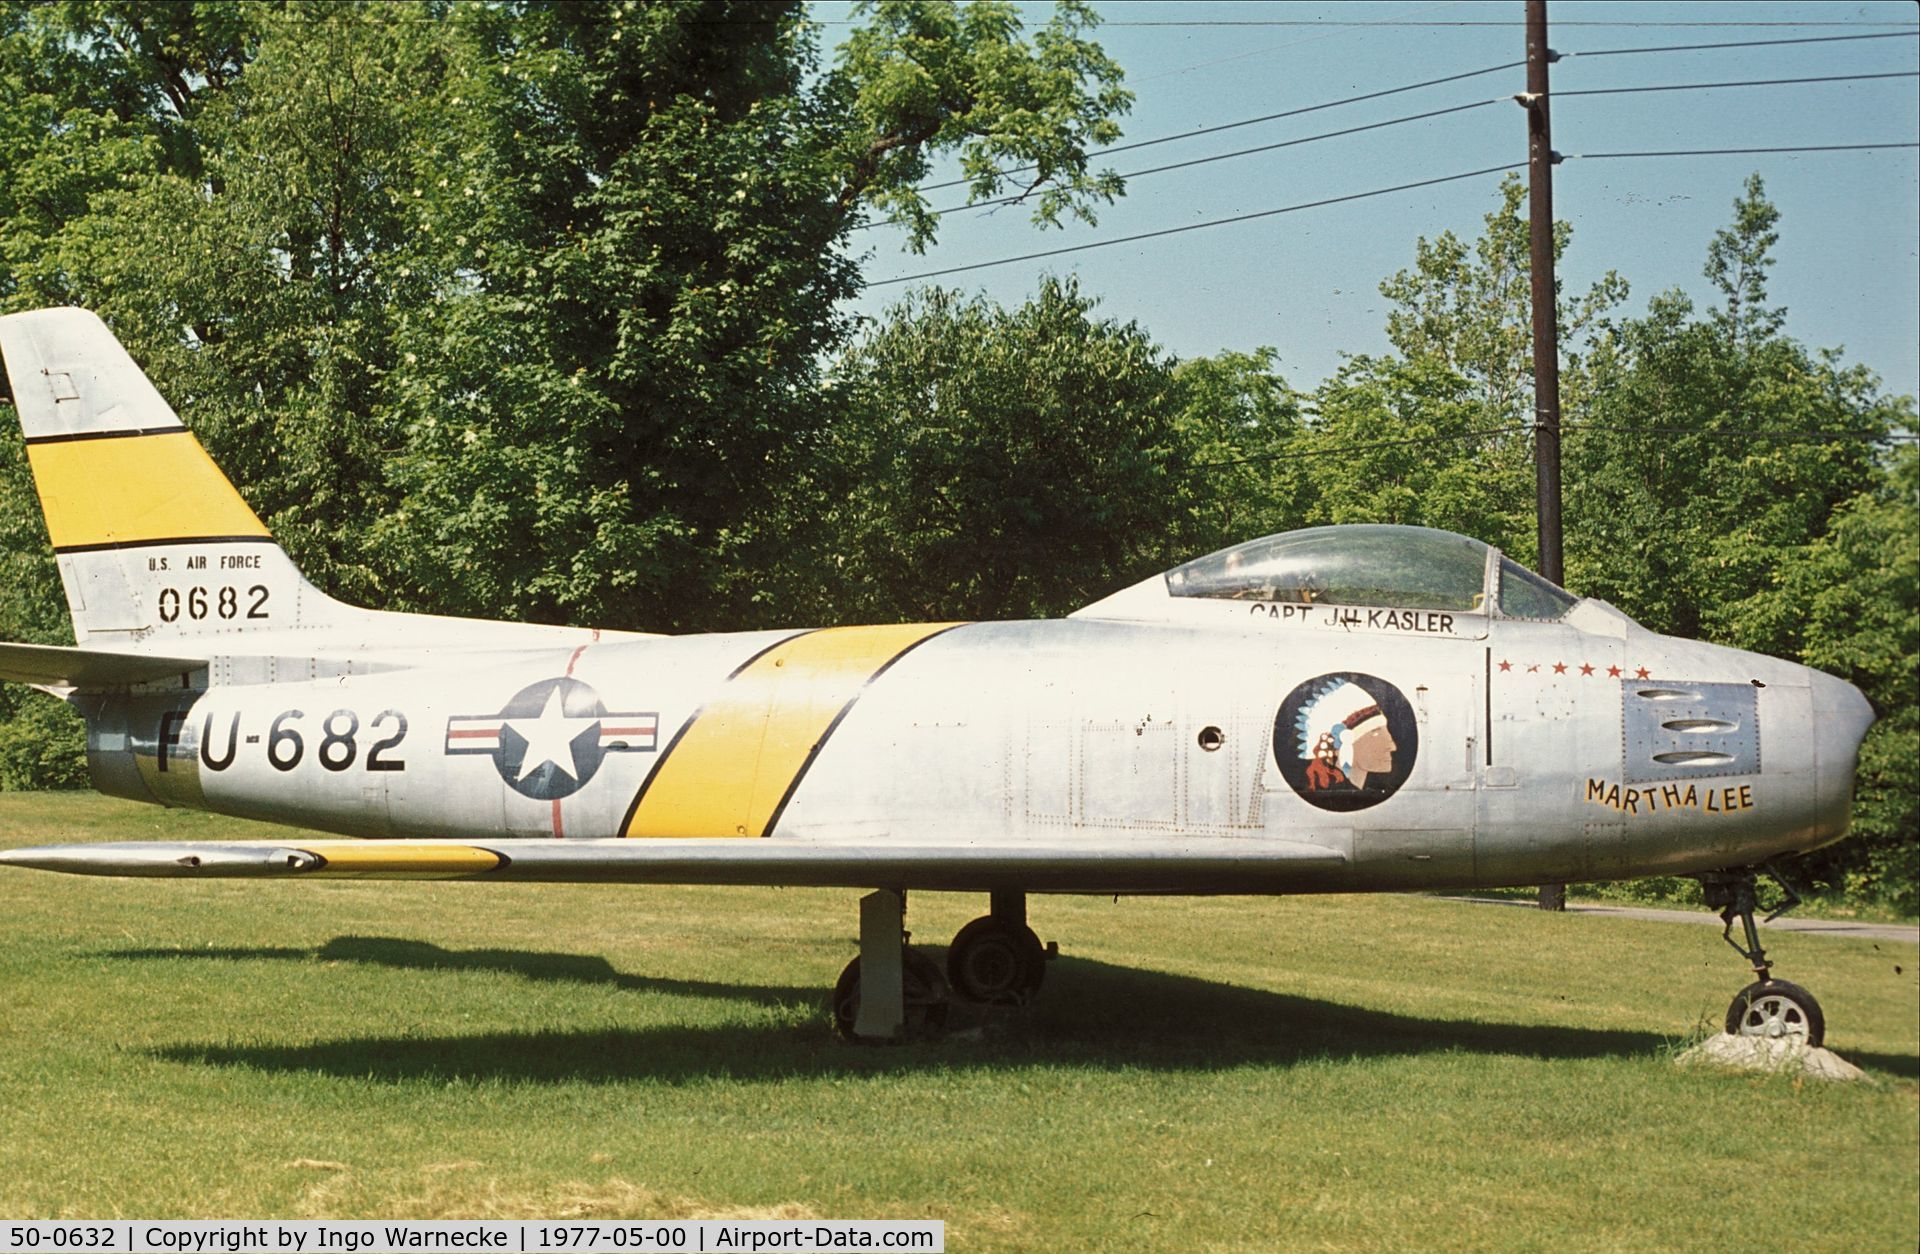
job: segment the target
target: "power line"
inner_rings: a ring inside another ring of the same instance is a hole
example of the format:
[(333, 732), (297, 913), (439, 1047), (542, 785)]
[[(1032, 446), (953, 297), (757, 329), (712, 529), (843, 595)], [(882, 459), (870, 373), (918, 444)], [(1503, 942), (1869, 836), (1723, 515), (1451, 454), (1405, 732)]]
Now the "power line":
[(1920, 77), (1920, 70), (1849, 75), (1829, 75), (1809, 77), (1678, 84), (1555, 91), (1551, 94), (1554, 98), (1733, 88), (1863, 81), (1868, 80)]
[[(1522, 168), (1526, 163), (1518, 162), (1246, 214), (1093, 242), (868, 282), (866, 288), (882, 287), (1147, 240), (1401, 192)], [(1920, 148), (1920, 141), (1892, 141), (1858, 144), (1784, 146), (1567, 154), (1560, 154), (1560, 160), (1647, 158), (1689, 156), (1779, 154)]]
[[(1131, 180), (1334, 138), (1343, 137), (1422, 120), (1459, 113), (1506, 102), (1506, 96), (1433, 110), (1367, 124), (1125, 173), (1119, 177)], [(1834, 83), (1899, 78), (1920, 78), (1920, 70), (1856, 75), (1834, 75), (1791, 78), (1659, 85), (1552, 92), (1555, 97), (1562, 97)], [(1031, 191), (936, 209), (931, 216), (939, 218), (967, 210), (982, 209), (1023, 202)], [(897, 216), (856, 225), (852, 230), (864, 230), (904, 223), (910, 219)]]
[[(1102, 148), (1091, 156), (1099, 157), (1179, 141), (1382, 98), (1522, 67), (1527, 63), (1519, 60), (1412, 83), (1185, 132)], [(1738, 41), (1639, 48), (1622, 48), (1562, 52), (1560, 57), (1630, 55), (1750, 47), (1759, 47), (1875, 39), (1920, 37), (1920, 28), (1908, 31), (1856, 35), (1805, 37), (1771, 40)], [(966, 185), (972, 181), (966, 177), (919, 185), (914, 191), (921, 193)], [(1029, 164), (993, 172), (1002, 177), (1037, 171), (1038, 165)], [(1815, 78), (1804, 80), (1776, 80), (1782, 83), (1828, 80)], [(1564, 96), (1601, 93), (1597, 92), (1559, 92)], [(980, 204), (1010, 203), (1015, 197)]]
[[(1507, 102), (1506, 97), (1490, 100), (1483, 100), (1342, 129), (1126, 173), (1120, 177), (1130, 180), (1211, 163), (1404, 124), (1463, 112)], [(970, 209), (980, 209), (1024, 201), (1030, 193), (1012, 195), (947, 207), (933, 212), (935, 218)], [(857, 225), (855, 230), (898, 224), (908, 220), (899, 216)]]
[(1382, 448), (1436, 444), (1529, 430), (1529, 424), (1516, 424), (1449, 434), (1379, 441), (1305, 450), (1289, 449), (1283, 451), (1214, 462), (1191, 463), (1182, 468), (1190, 470), (1222, 468), (1285, 459), (1295, 459), (1366, 451)]
[(1560, 52), (1562, 59), (1579, 56), (1591, 57), (1755, 47), (1813, 44), (1835, 42), (1920, 37), (1920, 28), (1907, 31), (1856, 35), (1799, 37), (1784, 39), (1737, 41), (1680, 45), (1573, 51)]
[[(1139, 86), (1197, 70), (1263, 56), (1296, 48), (1312, 43), (1344, 36), (1351, 32), (1340, 28), (1331, 28), (1284, 44), (1236, 52), (1229, 55), (1129, 80), (1132, 85)], [(1420, 15), (1462, 6), (1467, 0), (1443, 0), (1403, 15), (1409, 19)]]
[[(1877, 443), (1920, 441), (1920, 433), (1861, 430), (1828, 432), (1814, 431), (1745, 431), (1689, 427), (1640, 427), (1571, 423), (1562, 425), (1562, 433), (1607, 433), (1697, 437), (1728, 440), (1768, 439), (1795, 442), (1858, 440)], [(1529, 422), (1445, 434), (1346, 444), (1332, 447), (1303, 449), (1291, 447), (1280, 451), (1218, 461), (1189, 463), (1180, 469), (1190, 470), (1226, 468), (1273, 461), (1366, 452), (1378, 449), (1442, 444), (1499, 435), (1523, 433), (1533, 429)], [(1294, 439), (1320, 433), (1310, 429)]]
[[(1214, 20), (1102, 20), (1102, 28), (1317, 27), (1339, 28), (1464, 27), (1510, 28), (1523, 25), (1523, 21), (1482, 19), (1426, 20), (1388, 19), (1370, 20), (1261, 19), (1218, 19)], [(1858, 21), (1640, 21), (1556, 20), (1553, 25), (1598, 28), (1815, 28), (1912, 27), (1913, 23)], [(848, 23), (820, 23), (824, 25), (852, 24)]]
[(1791, 441), (1862, 440), (1873, 442), (1903, 442), (1920, 440), (1920, 433), (1863, 430), (1826, 432), (1818, 431), (1729, 430), (1697, 427), (1669, 427), (1623, 426), (1583, 423), (1564, 426), (1566, 432), (1583, 432), (1680, 436), (1694, 436), (1722, 439), (1769, 439)]
[[(1524, 66), (1524, 59), (1483, 68), (1292, 109), (1239, 121), (1211, 126), (1177, 134), (1103, 148), (1093, 155), (1103, 157), (1116, 153), (1199, 137), (1220, 132), (1391, 96), (1425, 88), (1469, 79)], [(969, 184), (970, 179), (962, 178), (917, 186), (917, 193)], [(1033, 171), (1037, 166), (1027, 165), (994, 171), (998, 175), (1005, 176)]]
[(863, 286), (873, 288), (898, 284), (1152, 239), (1385, 195), (1520, 169), (1525, 162), (1497, 166), (1251, 213), (1066, 247), (869, 282)]
[(1910, 141), (1889, 141), (1891, 142), (1836, 145), (1781, 146), (1709, 149), (1561, 154), (1561, 160), (1667, 157), (1719, 155), (1783, 154), (1809, 152), (1830, 152), (1920, 148), (1920, 142)]

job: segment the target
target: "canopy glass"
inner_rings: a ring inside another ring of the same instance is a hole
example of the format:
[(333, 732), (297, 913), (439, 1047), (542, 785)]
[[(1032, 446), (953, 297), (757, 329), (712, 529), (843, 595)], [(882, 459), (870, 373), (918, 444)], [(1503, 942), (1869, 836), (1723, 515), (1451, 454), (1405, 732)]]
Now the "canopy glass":
[[(1166, 573), (1168, 594), (1176, 597), (1419, 609), (1485, 613), (1490, 581), (1495, 575), (1488, 545), (1468, 537), (1429, 528), (1392, 525), (1352, 525), (1312, 528), (1261, 538), (1208, 555)], [(1577, 599), (1504, 558), (1499, 563), (1501, 613), (1515, 617), (1558, 620)]]

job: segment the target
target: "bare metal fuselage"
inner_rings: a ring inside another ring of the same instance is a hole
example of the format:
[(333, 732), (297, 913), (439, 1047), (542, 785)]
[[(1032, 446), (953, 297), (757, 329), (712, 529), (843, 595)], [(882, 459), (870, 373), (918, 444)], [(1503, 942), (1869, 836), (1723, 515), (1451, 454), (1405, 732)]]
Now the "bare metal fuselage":
[[(1846, 827), (1857, 731), (1820, 735), (1858, 700), (1844, 684), (1788, 662), (1656, 635), (1590, 601), (1562, 624), (1459, 615), (1425, 617), (1232, 602), (1173, 607), (1159, 623), (1085, 617), (1051, 621), (615, 639), (440, 657), (431, 648), (350, 650), (327, 658), (251, 658), (213, 687), (89, 698), (90, 749), (97, 785), (113, 794), (360, 836), (447, 839), (645, 839), (686, 845), (689, 860), (747, 841), (955, 847), (979, 853), (1034, 845), (1083, 853), (1057, 868), (997, 869), (987, 860), (861, 878), (857, 866), (778, 880), (975, 890), (1008, 884), (1059, 891), (1291, 892), (1470, 887), (1680, 873), (1760, 861), (1837, 839)], [(1293, 746), (1276, 720), (1287, 693), (1317, 675), (1363, 672), (1405, 693), (1418, 734), (1404, 783), (1382, 803), (1347, 812), (1310, 805), (1280, 770)], [(541, 712), (513, 701), (566, 680), (599, 701), (551, 723), (571, 746), (546, 768), (552, 786), (530, 788), (512, 727), (534, 737)], [(1716, 728), (1738, 724), (1733, 752), (1688, 753)], [(1130, 855), (1156, 851), (1150, 879)], [(1324, 860), (1293, 856), (1302, 843), (1324, 848)]]

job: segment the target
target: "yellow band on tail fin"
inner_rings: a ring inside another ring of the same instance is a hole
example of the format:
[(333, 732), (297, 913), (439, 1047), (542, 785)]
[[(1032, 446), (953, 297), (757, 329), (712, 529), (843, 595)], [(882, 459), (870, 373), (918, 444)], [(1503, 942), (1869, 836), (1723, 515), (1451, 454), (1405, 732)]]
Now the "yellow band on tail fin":
[[(271, 536), (265, 525), (100, 318), (84, 309), (52, 308), (0, 316), (0, 355), (67, 597), (77, 645), (126, 651), (219, 635), (224, 653), (244, 652), (239, 639), (333, 624), (354, 613), (313, 590)], [(199, 643), (174, 648), (180, 657), (203, 656), (207, 650)]]
[(29, 440), (27, 450), (53, 546), (57, 552), (74, 552), (171, 542), (268, 540), (269, 531), (190, 433), (175, 430), (150, 433), (117, 433), (94, 436), (49, 436)]

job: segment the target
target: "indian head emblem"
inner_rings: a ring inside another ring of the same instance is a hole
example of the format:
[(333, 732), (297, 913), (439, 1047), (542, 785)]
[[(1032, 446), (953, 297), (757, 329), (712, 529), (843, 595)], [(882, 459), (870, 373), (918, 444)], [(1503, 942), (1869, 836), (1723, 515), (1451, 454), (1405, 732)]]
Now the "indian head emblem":
[(1393, 795), (1411, 774), (1417, 754), (1418, 733), (1411, 707), (1396, 687), (1372, 675), (1346, 672), (1318, 676), (1295, 687), (1282, 704), (1273, 729), (1276, 765), (1293, 790), (1311, 805), (1331, 811), (1355, 811), (1376, 805)]

